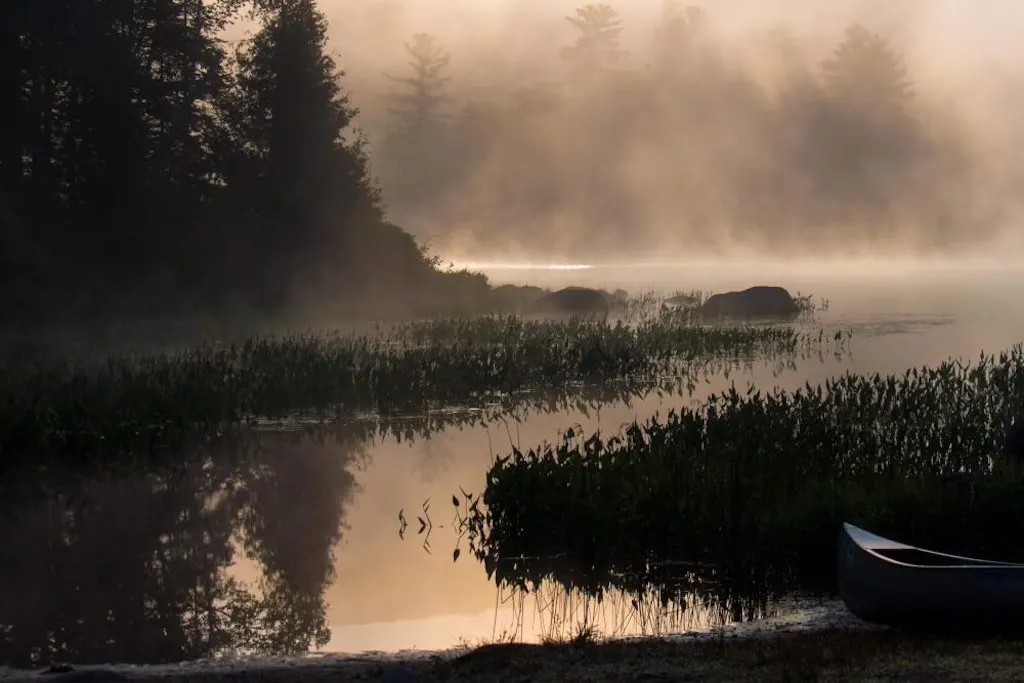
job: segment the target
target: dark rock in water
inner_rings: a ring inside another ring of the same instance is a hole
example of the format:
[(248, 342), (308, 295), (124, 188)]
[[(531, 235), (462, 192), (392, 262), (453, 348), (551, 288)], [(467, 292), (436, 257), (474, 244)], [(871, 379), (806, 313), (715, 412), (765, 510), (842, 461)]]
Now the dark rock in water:
[(1024, 464), (1024, 416), (1018, 416), (1007, 430), (1004, 441), (1003, 449), (1006, 456), (1016, 462)]
[(513, 312), (531, 308), (549, 293), (542, 288), (534, 286), (502, 285), (491, 290), (492, 308), (502, 312)]
[(701, 306), (701, 314), (704, 318), (785, 320), (793, 320), (801, 311), (790, 293), (782, 287), (770, 286), (755, 286), (742, 291), (721, 293), (713, 295)]
[(383, 683), (422, 683), (423, 677), (418, 673), (406, 667), (400, 666), (394, 666), (386, 671), (380, 680)]
[(535, 309), (538, 313), (581, 315), (606, 314), (610, 311), (610, 305), (605, 294), (594, 289), (579, 287), (570, 287), (550, 293), (537, 302)]

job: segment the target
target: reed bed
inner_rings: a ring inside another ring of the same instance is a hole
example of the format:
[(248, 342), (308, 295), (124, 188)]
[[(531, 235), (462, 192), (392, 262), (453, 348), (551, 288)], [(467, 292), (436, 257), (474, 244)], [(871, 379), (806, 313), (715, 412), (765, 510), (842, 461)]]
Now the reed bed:
[(530, 321), (504, 316), (407, 324), (375, 334), (298, 334), (277, 338), (255, 338), (239, 344), (208, 344), (180, 351), (143, 355), (123, 352), (96, 363), (33, 357), (9, 360), (0, 371), (0, 463), (19, 456), (61, 455), (79, 459), (170, 446), (181, 434), (276, 418), (310, 415), (325, 419), (367, 415), (422, 414), (446, 405), (486, 402), (489, 398), (538, 389), (549, 389), (621, 379), (651, 380), (663, 375), (700, 378), (701, 370), (725, 358), (784, 360), (815, 353), (845, 353), (850, 335), (792, 327), (700, 327), (680, 324), (672, 315), (659, 314), (633, 326), (601, 320)]
[(529, 589), (547, 580), (597, 590), (613, 576), (644, 574), (654, 566), (675, 565), (692, 578), (692, 589), (709, 597), (829, 590), (833, 587), (835, 545), (842, 520), (855, 522), (881, 533), (942, 550), (1024, 561), (1024, 490), (1020, 466), (1000, 455), (1004, 429), (1024, 408), (1024, 346), (995, 355), (982, 355), (975, 364), (954, 360), (892, 376), (848, 374), (795, 391), (729, 390), (696, 407), (673, 410), (609, 438), (567, 430), (563, 441), (495, 459), (482, 496), (467, 495), (459, 504), (461, 527), (473, 552), (500, 584)]

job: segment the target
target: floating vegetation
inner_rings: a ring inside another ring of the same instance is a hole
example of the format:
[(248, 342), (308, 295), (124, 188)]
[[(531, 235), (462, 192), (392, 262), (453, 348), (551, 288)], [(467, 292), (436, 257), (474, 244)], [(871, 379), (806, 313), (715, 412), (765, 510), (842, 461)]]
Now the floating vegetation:
[(499, 584), (530, 590), (550, 580), (587, 589), (589, 577), (646, 575), (654, 565), (686, 566), (693, 592), (707, 597), (828, 590), (834, 582), (834, 553), (840, 522), (847, 520), (925, 547), (978, 556), (1023, 560), (1024, 550), (1017, 541), (1024, 532), (1024, 490), (1020, 465), (1000, 458), (1002, 436), (1012, 417), (1024, 410), (1024, 346), (997, 355), (982, 355), (974, 365), (955, 360), (893, 376), (849, 374), (795, 391), (729, 390), (694, 408), (673, 410), (609, 438), (568, 430), (561, 442), (498, 458), (487, 475), (485, 492), (459, 501), (460, 527), (472, 552)]
[(565, 388), (622, 379), (651, 382), (665, 376), (695, 380), (724, 360), (789, 362), (809, 354), (845, 354), (850, 335), (791, 327), (701, 327), (681, 324), (671, 316), (658, 315), (634, 325), (604, 321), (525, 321), (516, 317), (494, 317), (413, 323), (371, 335), (321, 335), (308, 333), (279, 338), (254, 339), (238, 344), (209, 344), (176, 352), (146, 355), (123, 353), (92, 364), (36, 357), (0, 368), (0, 460), (60, 454), (78, 459), (161, 449), (190, 432), (213, 432), (254, 421), (312, 415), (322, 419), (340, 419), (368, 413), (384, 416), (425, 413), (447, 405), (480, 405), (497, 398), (535, 389)]

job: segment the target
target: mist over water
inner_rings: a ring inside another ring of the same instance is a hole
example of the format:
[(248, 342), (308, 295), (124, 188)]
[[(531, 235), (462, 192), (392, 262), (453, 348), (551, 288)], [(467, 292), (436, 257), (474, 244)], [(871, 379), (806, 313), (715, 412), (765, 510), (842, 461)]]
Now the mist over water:
[[(1018, 246), (1024, 168), (1013, 151), (1024, 141), (1011, 113), (1024, 94), (1019, 45), (1010, 28), (1024, 21), (1024, 10), (1008, 2), (974, 7), (950, 0), (891, 3), (861, 0), (831, 3), (726, 1), (703, 5), (658, 1), (607, 3), (615, 14), (601, 32), (616, 34), (578, 59), (565, 52), (587, 31), (569, 22), (583, 2), (490, 2), (381, 0), (374, 2), (323, 2), (333, 47), (360, 112), (389, 214), (444, 259), (457, 262), (660, 260), (781, 254), (790, 257), (994, 257), (1008, 240)], [(436, 68), (425, 81), (409, 65)], [(850, 37), (854, 25), (869, 33)], [(424, 85), (430, 97), (415, 94)]]
[[(826, 329), (841, 328), (854, 331), (851, 358), (807, 361), (779, 375), (764, 365), (699, 384), (693, 395), (643, 397), (588, 413), (576, 411), (530, 415), (523, 419), (472, 430), (447, 429), (426, 440), (407, 444), (381, 443), (370, 448), (370, 465), (360, 479), (364, 487), (348, 514), (352, 528), (344, 551), (339, 553), (339, 581), (329, 592), (334, 636), (329, 647), (352, 649), (427, 648), (452, 637), (472, 642), (498, 637), (511, 630), (525, 640), (536, 640), (551, 632), (571, 632), (574, 624), (557, 623), (568, 614), (579, 621), (583, 604), (558, 605), (546, 594), (526, 598), (522, 606), (513, 605), (472, 563), (451, 563), (451, 534), (442, 529), (434, 531), (430, 555), (423, 551), (416, 536), (401, 544), (391, 544), (382, 528), (389, 528), (387, 501), (402, 500), (408, 514), (429, 497), (439, 518), (446, 522), (445, 492), (481, 487), (493, 454), (506, 454), (514, 447), (529, 448), (556, 439), (569, 427), (610, 435), (631, 422), (700, 403), (706, 397), (733, 384), (742, 391), (751, 384), (766, 392), (775, 387), (794, 390), (809, 382), (812, 386), (842, 373), (901, 373), (911, 367), (937, 364), (954, 355), (971, 362), (981, 350), (996, 352), (1024, 339), (1024, 317), (1016, 314), (1016, 294), (1024, 280), (1020, 270), (892, 270), (863, 277), (808, 267), (802, 274), (786, 276), (782, 271), (756, 273), (754, 277), (718, 271), (717, 284), (754, 283), (759, 275), (828, 298), (831, 309), (816, 318)], [(595, 266), (583, 270), (502, 268), (500, 264), (487, 272), (496, 282), (521, 280), (556, 287), (571, 283), (613, 288), (622, 286), (641, 291), (688, 285), (687, 271), (674, 266), (664, 268)], [(590, 618), (604, 633), (643, 633), (643, 624), (624, 620), (613, 599), (605, 608), (591, 604)], [(665, 625), (670, 632), (708, 625), (708, 616), (693, 612), (688, 621)], [(692, 275), (696, 283), (714, 282), (714, 266)], [(374, 581), (387, 575), (390, 589), (384, 597), (371, 588)]]
[[(481, 487), (493, 454), (507, 454), (513, 446), (529, 448), (554, 439), (567, 428), (581, 426), (586, 435), (598, 429), (606, 436), (616, 432), (625, 424), (694, 404), (734, 383), (742, 391), (750, 383), (767, 392), (776, 386), (793, 390), (809, 382), (813, 385), (844, 372), (901, 372), (911, 367), (938, 363), (952, 355), (974, 360), (980, 350), (997, 351), (1024, 338), (1024, 321), (1000, 308), (1011, 301), (988, 298), (992, 289), (976, 279), (965, 278), (941, 290), (946, 295), (921, 304), (920, 291), (880, 281), (867, 296), (824, 286), (822, 280), (808, 284), (832, 301), (832, 309), (820, 318), (824, 324), (852, 328), (855, 333), (851, 359), (801, 362), (797, 370), (775, 375), (767, 366), (712, 379), (691, 396), (646, 397), (586, 414), (577, 411), (531, 415), (522, 420), (473, 430), (449, 429), (412, 444), (381, 443), (370, 448), (370, 465), (360, 479), (363, 488), (347, 514), (351, 528), (344, 550), (339, 549), (338, 581), (328, 593), (334, 635), (328, 648), (351, 649), (430, 648), (445, 640), (480, 642), (515, 630), (520, 637), (531, 641), (553, 632), (571, 632), (573, 624), (552, 625), (567, 612), (544, 595), (527, 598), (519, 615), (473, 562), (451, 564), (452, 534), (444, 529), (433, 531), (430, 555), (423, 550), (417, 537), (393, 544), (386, 534), (393, 531), (394, 500), (406, 506), (406, 514), (418, 513), (418, 505), (430, 497), (439, 524), (447, 521), (446, 492)], [(642, 633), (641, 624), (624, 622), (614, 600), (606, 609), (592, 604), (590, 617), (603, 632)], [(704, 626), (708, 617), (693, 613), (690, 622), (669, 625), (668, 632)], [(385, 576), (389, 589), (383, 594), (373, 588)], [(626, 284), (609, 278), (600, 282), (609, 286)], [(582, 616), (582, 605), (576, 604), (576, 620)]]
[(922, 314), (939, 313), (975, 322), (1016, 309), (1016, 293), (1024, 280), (1024, 265), (1013, 257), (958, 258), (810, 258), (783, 260), (770, 258), (714, 258), (638, 263), (602, 262), (573, 264), (482, 262), (457, 262), (453, 265), (481, 271), (495, 284), (529, 284), (557, 288), (575, 285), (613, 289), (622, 287), (634, 294), (653, 292), (661, 294), (693, 290), (713, 292), (766, 284), (777, 285), (829, 300), (834, 306), (823, 318), (834, 320), (861, 313), (871, 316), (898, 309)]

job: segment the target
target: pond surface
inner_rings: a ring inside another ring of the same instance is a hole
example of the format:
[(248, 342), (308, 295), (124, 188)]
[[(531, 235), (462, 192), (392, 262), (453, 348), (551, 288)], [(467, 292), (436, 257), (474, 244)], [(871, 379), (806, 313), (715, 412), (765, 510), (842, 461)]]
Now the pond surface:
[[(497, 420), (485, 425), (411, 419), (384, 429), (368, 421), (321, 428), (272, 428), (230, 437), (182, 456), (172, 471), (136, 471), (54, 476), (51, 495), (10, 502), (0, 516), (0, 663), (29, 664), (38, 656), (81, 662), (165, 662), (204, 657), (231, 647), (280, 652), (302, 651), (312, 644), (329, 651), (436, 649), (510, 636), (525, 640), (574, 635), (587, 627), (609, 636), (675, 632), (712, 624), (714, 615), (653, 599), (645, 605), (611, 594), (600, 604), (552, 586), (530, 596), (500, 592), (468, 552), (453, 563), (452, 493), (481, 490), (493, 456), (555, 440), (569, 427), (612, 434), (624, 424), (695, 401), (730, 385), (795, 388), (843, 372), (896, 372), (959, 355), (974, 360), (982, 350), (994, 352), (1024, 340), (1024, 309), (1017, 297), (1023, 278), (1006, 271), (889, 273), (856, 280), (850, 275), (714, 277), (718, 271), (678, 278), (674, 271), (592, 269), (581, 271), (514, 272), (514, 280), (646, 289), (719, 289), (771, 283), (829, 298), (830, 308), (818, 321), (853, 331), (851, 357), (806, 359), (793, 371), (760, 366), (701, 384), (693, 395), (649, 395), (607, 405), (553, 412), (531, 411), (519, 420)], [(426, 546), (416, 518), (428, 516), (433, 527)], [(399, 538), (398, 510), (411, 522), (404, 541)]]

